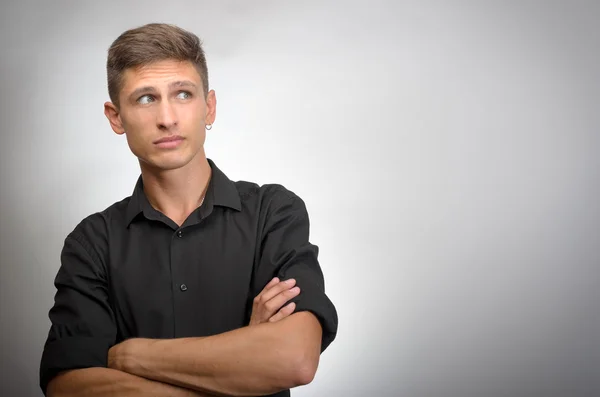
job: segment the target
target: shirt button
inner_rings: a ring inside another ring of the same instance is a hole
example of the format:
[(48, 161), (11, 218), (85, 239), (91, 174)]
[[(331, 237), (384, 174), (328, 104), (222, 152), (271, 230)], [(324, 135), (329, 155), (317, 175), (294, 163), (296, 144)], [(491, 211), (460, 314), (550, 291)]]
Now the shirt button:
[(181, 238), (183, 234), (181, 230), (180, 229), (177, 233), (177, 236)]
[(186, 291), (188, 289), (186, 285), (185, 284), (181, 284), (180, 286), (180, 290), (182, 291)]

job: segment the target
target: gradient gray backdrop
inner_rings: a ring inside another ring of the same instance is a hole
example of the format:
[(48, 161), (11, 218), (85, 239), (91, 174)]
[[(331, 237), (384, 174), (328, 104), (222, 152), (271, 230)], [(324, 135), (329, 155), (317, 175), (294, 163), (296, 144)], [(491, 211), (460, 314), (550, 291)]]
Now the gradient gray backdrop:
[(49, 325), (47, 313), (53, 302), (53, 283), (64, 237), (82, 218), (130, 195), (140, 169), (124, 138), (113, 134), (104, 116), (106, 52), (112, 40), (128, 28), (155, 21), (175, 23), (198, 34), (205, 42), (212, 86), (218, 97), (218, 117), (207, 143), (207, 152), (232, 179), (282, 183), (305, 199), (312, 221), (311, 241), (320, 246), (327, 291), (339, 309), (339, 337), (324, 354), (314, 383), (293, 392), (294, 396), (522, 397), (591, 397), (600, 395), (600, 134), (600, 10), (599, 1), (413, 1), (186, 1), (103, 1), (3, 1), (0, 16), (1, 148), (0, 296), (1, 304), (1, 396), (40, 396), (37, 367)]

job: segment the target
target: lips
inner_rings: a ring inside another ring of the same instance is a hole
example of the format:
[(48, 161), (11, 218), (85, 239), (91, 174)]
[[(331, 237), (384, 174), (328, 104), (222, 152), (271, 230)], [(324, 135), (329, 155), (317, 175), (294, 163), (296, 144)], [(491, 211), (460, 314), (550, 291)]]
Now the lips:
[(172, 142), (183, 140), (183, 137), (179, 136), (170, 136), (159, 139), (153, 143), (158, 144)]
[(184, 138), (180, 136), (168, 136), (160, 139), (154, 142), (156, 148), (160, 149), (161, 150), (172, 150), (177, 148), (181, 145), (184, 140)]

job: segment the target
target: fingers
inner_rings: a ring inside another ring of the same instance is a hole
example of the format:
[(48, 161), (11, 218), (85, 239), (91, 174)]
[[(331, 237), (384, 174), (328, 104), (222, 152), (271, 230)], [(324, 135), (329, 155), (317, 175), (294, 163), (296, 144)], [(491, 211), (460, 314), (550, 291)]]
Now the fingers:
[(255, 308), (262, 303), (266, 303), (266, 301), (264, 297), (267, 292), (274, 286), (281, 282), (280, 281), (278, 277), (274, 277), (253, 300), (253, 307)]
[(263, 320), (267, 320), (289, 300), (298, 294), (300, 290), (298, 286), (293, 287), (296, 281), (292, 279), (284, 282), (280, 282), (254, 299), (253, 310), (262, 315), (260, 316)]
[(279, 282), (280, 281), (279, 278), (275, 277), (263, 288), (263, 290), (258, 294), (260, 295), (264, 293)]
[(294, 288), (284, 290), (265, 303), (265, 307), (267, 310), (266, 317), (265, 319), (269, 318), (275, 314), (279, 310), (290, 300), (295, 297), (300, 293), (300, 289), (298, 286), (292, 287)]
[(260, 300), (263, 304), (271, 300), (271, 299), (287, 289), (288, 290), (295, 286), (297, 280), (293, 279), (287, 279), (289, 280), (282, 281), (273, 286), (266, 291), (260, 295)]
[(295, 309), (296, 305), (294, 302), (292, 302), (282, 308), (273, 316), (269, 319), (269, 322), (275, 322), (283, 319), (287, 317), (293, 313)]
[[(300, 288), (296, 285), (296, 279), (290, 279), (281, 281), (277, 278), (273, 278), (267, 285), (259, 295), (255, 297), (250, 322), (251, 325), (257, 324), (268, 321), (272, 316), (277, 314), (288, 301), (296, 296), (300, 293)], [(286, 309), (276, 318), (280, 319), (286, 317), (293, 312), (295, 305)]]

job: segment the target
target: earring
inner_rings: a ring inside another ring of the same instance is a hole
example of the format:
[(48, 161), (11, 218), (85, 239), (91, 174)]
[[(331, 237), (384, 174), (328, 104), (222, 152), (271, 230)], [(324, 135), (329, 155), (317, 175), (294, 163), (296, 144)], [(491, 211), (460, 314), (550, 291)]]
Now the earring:
[(207, 130), (211, 130), (212, 128), (212, 124), (207, 124), (206, 126), (205, 124), (205, 129)]

